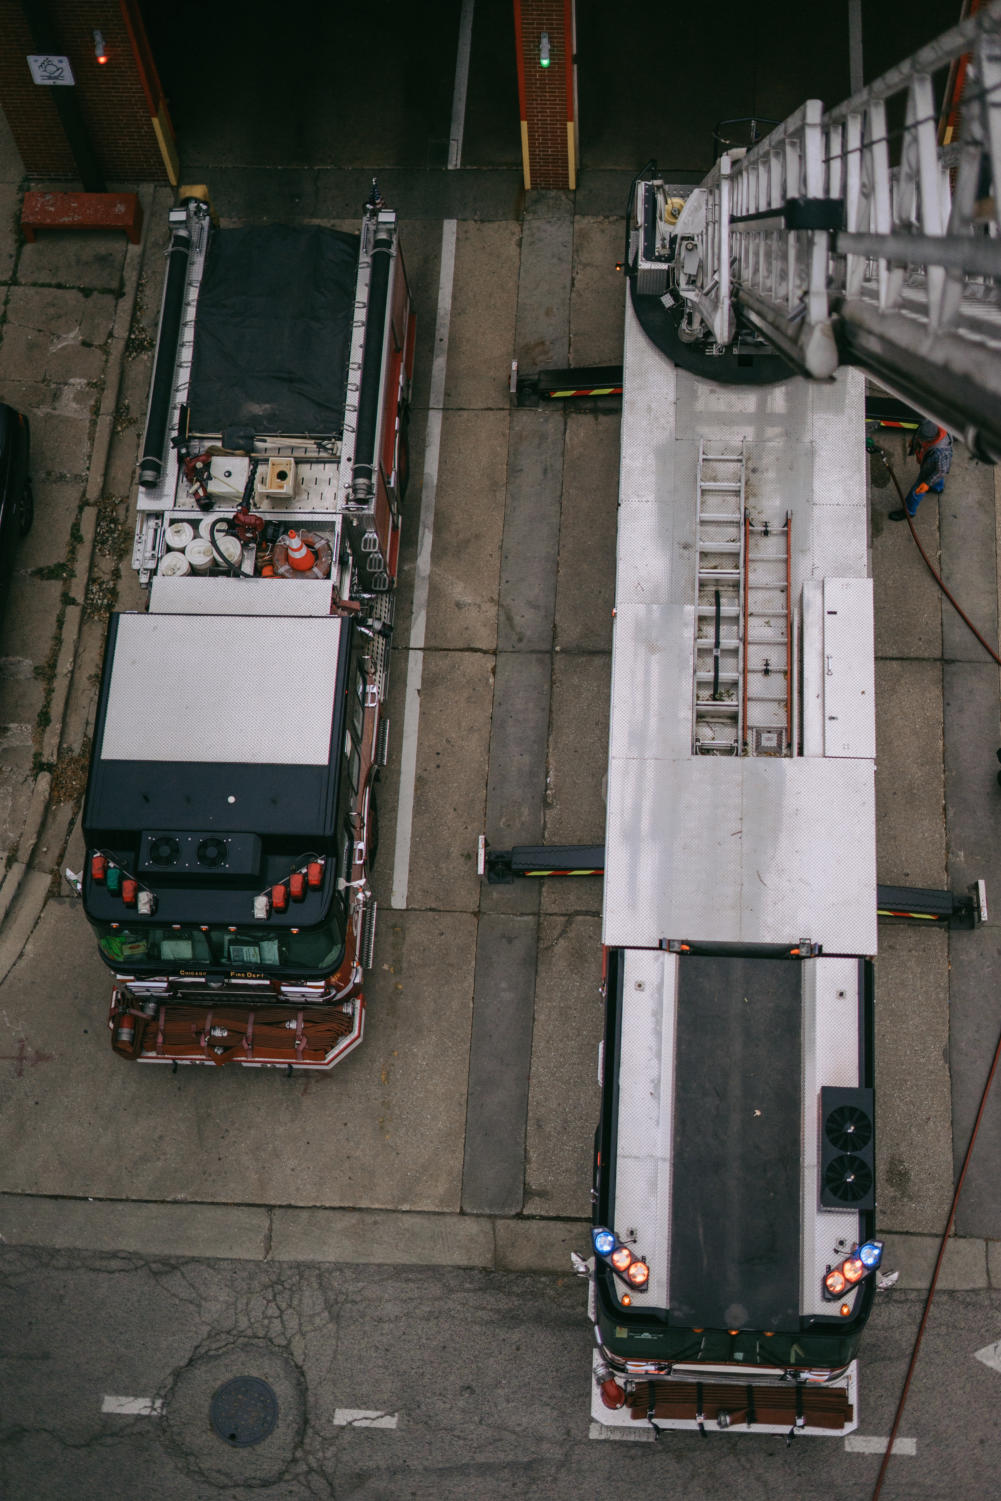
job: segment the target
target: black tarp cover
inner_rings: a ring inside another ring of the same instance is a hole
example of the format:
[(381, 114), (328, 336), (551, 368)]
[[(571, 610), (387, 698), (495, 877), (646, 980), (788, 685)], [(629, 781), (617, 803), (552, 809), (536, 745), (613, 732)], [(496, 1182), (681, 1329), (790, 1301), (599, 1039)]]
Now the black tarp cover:
[(680, 960), (675, 1080), (675, 1129), (670, 1266), (671, 1322), (685, 1327), (731, 1328), (796, 1332), (800, 1329), (802, 965), (790, 959), (691, 955)]
[(216, 231), (210, 244), (199, 295), (189, 401), (192, 432), (217, 434), (228, 428), (248, 428), (256, 434), (303, 433), (340, 436), (342, 429), (360, 237), (319, 226), (270, 226)]

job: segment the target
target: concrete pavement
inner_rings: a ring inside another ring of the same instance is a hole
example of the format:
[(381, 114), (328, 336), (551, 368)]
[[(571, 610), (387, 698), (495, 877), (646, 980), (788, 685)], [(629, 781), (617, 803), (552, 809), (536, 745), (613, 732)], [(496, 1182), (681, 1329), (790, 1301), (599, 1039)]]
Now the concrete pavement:
[[(0, 1194), (0, 1244), (188, 1259), (311, 1262), (338, 1265), (383, 1265), (478, 1268), (502, 1272), (542, 1272), (569, 1276), (570, 1251), (588, 1254), (588, 1226), (581, 1220), (535, 1220), (464, 1214), (437, 1214), (236, 1204), (146, 1202)], [(967, 1236), (951, 1241), (943, 1265), (939, 1286), (951, 1292), (1001, 1287), (1001, 1243)], [(935, 1235), (887, 1235), (883, 1266), (899, 1273), (896, 1285), (903, 1291), (926, 1289), (939, 1247)]]
[(82, 788), (92, 692), (72, 698), (71, 686), (99, 668), (103, 630), (128, 543), (128, 501), (148, 378), (149, 326), (158, 313), (157, 269), (146, 258), (166, 196), (146, 186), (139, 191), (147, 223), (142, 247), (130, 245), (121, 234), (81, 232), (43, 234), (34, 244), (22, 243), (18, 230), (22, 168), (5, 121), (0, 116), (0, 183), (5, 209), (0, 230), (3, 298), (0, 349), (0, 398), (29, 414), (36, 521), (19, 549), (11, 596), (2, 625), (0, 676), (3, 696), (0, 780), (0, 845), (6, 868), (0, 891), (0, 980), (11, 970), (57, 878)]

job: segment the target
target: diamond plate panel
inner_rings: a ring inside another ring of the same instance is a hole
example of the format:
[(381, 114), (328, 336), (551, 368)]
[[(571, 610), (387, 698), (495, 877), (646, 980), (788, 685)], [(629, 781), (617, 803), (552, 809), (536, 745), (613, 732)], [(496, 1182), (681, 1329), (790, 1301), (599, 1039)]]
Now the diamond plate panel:
[(868, 519), (867, 508), (863, 506), (816, 503), (811, 512), (812, 547), (809, 563), (809, 574), (817, 579), (824, 574), (842, 578), (865, 578), (868, 572)]
[(836, 579), (828, 577), (824, 581), (824, 753), (828, 756), (875, 757), (874, 650), (873, 597), (871, 580), (865, 579)]
[[(302, 765), (327, 765), (342, 623), (337, 617), (310, 619), (216, 616), (120, 615), (101, 748), (102, 760), (205, 762)], [(262, 702), (261, 685), (266, 685), (267, 700)]]
[[(613, 710), (610, 723), (610, 755), (614, 760), (661, 759), (688, 755), (691, 736), (691, 679), (694, 649), (694, 608), (668, 604), (647, 606), (626, 605), (616, 614), (616, 638), (621, 647), (613, 659), (612, 698)], [(687, 685), (687, 694), (679, 690), (679, 685)], [(619, 837), (610, 827), (611, 838)]]
[(152, 581), (149, 609), (155, 614), (198, 614), (258, 616), (326, 616), (330, 614), (333, 584), (330, 579), (282, 579), (213, 577), (206, 579), (190, 576), (173, 577), (157, 574)]
[[(859, 370), (843, 366), (831, 382), (815, 382), (811, 388), (812, 420), (812, 437), (814, 448), (814, 495), (820, 505), (833, 504), (860, 512), (864, 517), (867, 507), (868, 481), (864, 441), (865, 379)], [(831, 573), (837, 571), (825, 561), (824, 572)]]
[[(645, 500), (637, 495), (619, 505), (616, 575), (616, 606), (632, 601), (650, 604), (695, 602), (695, 552), (697, 443), (676, 443), (657, 449), (659, 463), (650, 456), (649, 470), (639, 457), (633, 467), (635, 477), (642, 477)], [(656, 494), (658, 504), (649, 503)]]
[(876, 946), (875, 799), (873, 763), (863, 760), (755, 759), (613, 760), (609, 769), (603, 942), (615, 946), (655, 946), (664, 938), (710, 941), (792, 943), (806, 936), (832, 954), (873, 954)]
[[(620, 507), (635, 504), (657, 504), (661, 499), (654, 484), (656, 468), (654, 450), (667, 454), (675, 435), (675, 405), (679, 372), (656, 348), (641, 328), (633, 308), (630, 292), (625, 288), (624, 367), (628, 372), (629, 396), (623, 405), (620, 440)], [(651, 434), (659, 435), (657, 444), (651, 441)]]
[(647, 1258), (651, 1268), (649, 1287), (643, 1301), (656, 1309), (669, 1306), (671, 1167), (674, 1100), (674, 1043), (677, 995), (677, 957), (666, 953), (636, 952), (626, 955), (623, 978), (620, 1056), (620, 1078), (637, 1084), (619, 1091), (614, 1208), (614, 1228), (621, 1237), (636, 1231), (636, 1253)]
[[(804, 963), (803, 1104), (802, 1253), (802, 1313), (830, 1313), (832, 1305), (822, 1297), (822, 1281), (827, 1270), (837, 1259), (837, 1242), (855, 1243), (861, 1235), (861, 1219), (856, 1211), (819, 1209), (820, 1091), (822, 1086), (854, 1087), (860, 1083), (858, 1022), (859, 1012), (858, 964), (852, 959), (822, 958)], [(855, 1288), (847, 1300), (853, 1303), (859, 1292)]]

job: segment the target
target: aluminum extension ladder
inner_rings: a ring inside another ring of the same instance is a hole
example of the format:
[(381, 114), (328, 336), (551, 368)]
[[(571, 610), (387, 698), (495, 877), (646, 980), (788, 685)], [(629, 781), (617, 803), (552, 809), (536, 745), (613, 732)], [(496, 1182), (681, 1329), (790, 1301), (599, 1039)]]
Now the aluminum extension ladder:
[(744, 702), (741, 627), (745, 609), (743, 585), (746, 531), (744, 525), (745, 458), (742, 441), (740, 453), (708, 453), (705, 439), (700, 439), (697, 476), (697, 593), (695, 654), (693, 678), (693, 749), (695, 754), (738, 755), (742, 746)]
[(783, 525), (753, 521), (745, 506), (745, 457), (743, 441), (738, 453), (710, 452), (703, 438), (699, 447), (697, 478), (697, 589), (695, 653), (693, 677), (693, 752), (704, 755), (789, 755), (791, 748), (792, 656), (791, 585), (791, 518), (787, 513)]
[(784, 525), (776, 527), (767, 522), (754, 524), (746, 511), (744, 519), (744, 556), (745, 562), (743, 634), (746, 664), (743, 677), (742, 747), (752, 755), (788, 755), (791, 750), (792, 696), (791, 539), (791, 515), (786, 513)]

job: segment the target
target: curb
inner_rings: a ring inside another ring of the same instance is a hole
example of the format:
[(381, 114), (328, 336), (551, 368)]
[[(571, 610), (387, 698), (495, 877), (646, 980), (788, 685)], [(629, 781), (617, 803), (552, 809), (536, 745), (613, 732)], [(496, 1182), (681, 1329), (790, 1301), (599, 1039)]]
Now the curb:
[[(0, 1244), (166, 1257), (322, 1264), (463, 1267), (498, 1272), (571, 1275), (570, 1251), (588, 1256), (590, 1222), (582, 1219), (523, 1219), (421, 1211), (104, 1200), (0, 1193)], [(1001, 1241), (955, 1236), (949, 1243), (938, 1288), (944, 1291), (991, 1290), (1001, 1284)], [(938, 1236), (887, 1233), (882, 1270), (899, 1273), (896, 1290), (926, 1294), (939, 1244)]]
[[(34, 867), (35, 853), (53, 843), (62, 849), (73, 817), (71, 804), (50, 805), (52, 775), (46, 771), (37, 775), (15, 859), (0, 885), (0, 985), (16, 963), (42, 911), (50, 891), (53, 870)], [(91, 447), (85, 500), (91, 508), (103, 493), (108, 466), (128, 335), (132, 324), (140, 279), (151, 240), (153, 184), (142, 184), (138, 190), (144, 213), (144, 231), (140, 245), (127, 244), (123, 266), (123, 291), (116, 308), (105, 369), (105, 379)], [(66, 610), (53, 685), (50, 719), (43, 738), (42, 759), (53, 763), (58, 756), (83, 619), (82, 605), (73, 605)], [(66, 585), (82, 601), (92, 568), (97, 516), (93, 509), (85, 509), (81, 518), (82, 539), (77, 552), (74, 576)]]
[(390, 1211), (214, 1204), (113, 1201), (0, 1194), (0, 1244), (7, 1246), (43, 1246), (54, 1249), (164, 1257), (352, 1265), (435, 1266), (512, 1273), (538, 1272), (571, 1276), (570, 1251), (588, 1254), (589, 1222), (582, 1220), (534, 1221), (420, 1211)]

